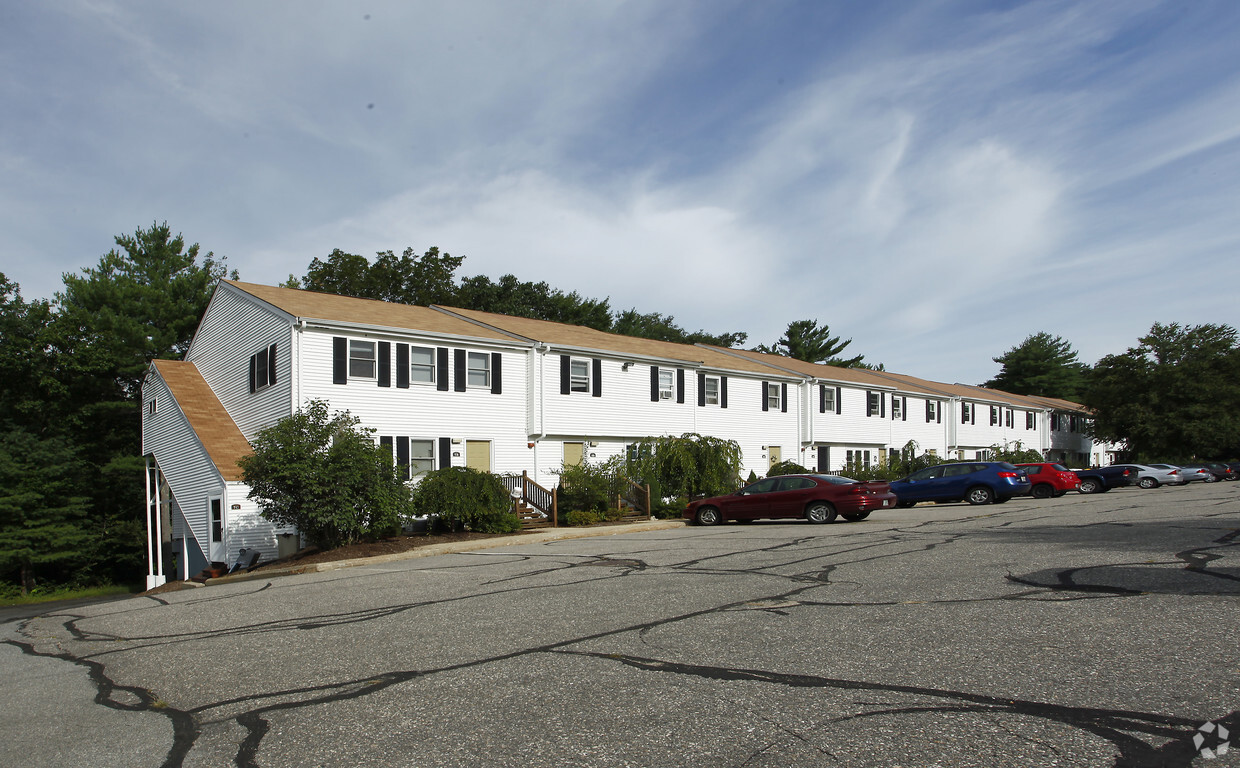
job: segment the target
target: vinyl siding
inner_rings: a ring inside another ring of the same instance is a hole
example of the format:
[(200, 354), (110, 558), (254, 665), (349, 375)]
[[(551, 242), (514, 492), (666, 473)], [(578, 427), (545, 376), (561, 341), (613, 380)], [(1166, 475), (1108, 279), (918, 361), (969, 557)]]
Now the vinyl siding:
[[(251, 297), (226, 284), (221, 284), (217, 289), (196, 335), (187, 360), (195, 363), (204, 379), (216, 394), (247, 440), (252, 441), (259, 431), (291, 413), (293, 408), (294, 358), (292, 319), (283, 313), (269, 308)], [(249, 388), (249, 365), (251, 356), (276, 343), (276, 383), (252, 394)]]

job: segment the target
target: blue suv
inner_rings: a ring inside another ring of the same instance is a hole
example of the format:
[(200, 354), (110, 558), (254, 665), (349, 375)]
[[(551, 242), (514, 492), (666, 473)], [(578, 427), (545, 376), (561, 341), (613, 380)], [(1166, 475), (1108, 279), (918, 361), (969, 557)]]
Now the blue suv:
[(1011, 463), (978, 461), (974, 462), (940, 464), (916, 472), (900, 480), (891, 482), (890, 490), (898, 496), (897, 507), (907, 508), (924, 501), (965, 501), (975, 505), (1006, 502), (1013, 497), (1030, 494), (1032, 485), (1026, 473)]

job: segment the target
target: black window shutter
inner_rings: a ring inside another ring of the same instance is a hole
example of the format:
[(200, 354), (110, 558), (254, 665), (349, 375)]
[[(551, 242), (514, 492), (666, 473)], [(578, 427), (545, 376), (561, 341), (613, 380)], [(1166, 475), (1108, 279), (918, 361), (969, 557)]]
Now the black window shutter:
[(650, 366), (650, 398), (652, 402), (657, 402), (659, 398), (659, 370), (658, 366)]
[(436, 348), (436, 387), (438, 391), (446, 391), (449, 389), (448, 364), (449, 350), (446, 348)]
[(410, 384), (410, 368), (409, 345), (402, 343), (396, 345), (396, 354), (395, 358), (396, 372), (396, 386), (399, 388), (408, 388)]
[(727, 383), (728, 379), (727, 376), (720, 376), (720, 408), (728, 408), (727, 391)]
[(378, 386), (383, 387), (391, 387), (391, 342), (379, 342), (378, 347)]
[(975, 406), (970, 409), (970, 424), (976, 424), (976, 404), (973, 405)]
[(907, 405), (907, 397), (902, 397), (902, 404), (901, 413), (902, 421), (907, 421), (908, 408)]
[(886, 397), (885, 393), (880, 392), (880, 412), (879, 414), (882, 419), (886, 417), (885, 411)]
[(348, 354), (348, 342), (346, 337), (333, 337), (333, 384), (347, 384), (348, 378), (347, 358)]
[(942, 423), (942, 414), (944, 403), (940, 401), (936, 410), (936, 423)]
[(676, 399), (678, 404), (683, 404), (685, 401), (684, 385), (685, 379), (684, 370), (677, 368), (676, 379), (677, 395)]
[(842, 390), (840, 387), (836, 387), (836, 395), (835, 399), (836, 409), (836, 413), (837, 415), (842, 413)]
[(385, 450), (386, 454), (389, 459), (393, 459), (393, 437), (389, 436), (381, 436), (379, 441), (381, 448)]
[(602, 397), (602, 367), (600, 358), (594, 358), (592, 361), (592, 397)]
[(274, 385), (277, 380), (276, 364), (277, 356), (277, 345), (273, 343), (268, 349), (268, 379), (267, 384)]
[(706, 375), (700, 371), (697, 375), (697, 403), (699, 407), (705, 407), (705, 385)]
[(873, 415), (872, 400), (872, 392), (867, 390), (866, 393), (866, 416), (869, 417)]
[(761, 402), (761, 408), (764, 412), (769, 410), (768, 399), (768, 387), (770, 386), (768, 382), (763, 381), (761, 384), (761, 393), (762, 397)]
[(439, 465), (440, 469), (451, 467), (451, 441), (449, 437), (441, 437), (438, 439)]
[(925, 402), (925, 419), (926, 423), (931, 423), (931, 402), (928, 398)]
[(494, 352), (491, 357), (492, 367), (492, 383), (491, 394), (502, 394), (502, 353)]
[(560, 355), (560, 362), (561, 386), (561, 394), (565, 395), (570, 394), (570, 357), (567, 355)]
[(820, 384), (819, 389), (819, 413), (825, 413), (825, 398), (826, 386)]
[(781, 412), (787, 412), (788, 408), (787, 397), (787, 383), (780, 383), (781, 401)]
[(466, 350), (457, 348), (454, 352), (454, 391), (462, 392), (466, 390)]
[(408, 436), (398, 436), (396, 439), (396, 462), (399, 477), (403, 480), (408, 480), (410, 477), (410, 442)]
[(257, 391), (257, 355), (251, 355), (249, 363), (249, 390), (251, 394)]

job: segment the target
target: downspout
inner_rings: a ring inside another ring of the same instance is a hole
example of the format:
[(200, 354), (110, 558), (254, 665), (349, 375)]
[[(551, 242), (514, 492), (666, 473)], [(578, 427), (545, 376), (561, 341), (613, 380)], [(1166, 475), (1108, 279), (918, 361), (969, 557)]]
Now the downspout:
[(533, 347), (535, 355), (537, 373), (535, 391), (537, 395), (537, 406), (538, 422), (537, 426), (540, 432), (531, 436), (534, 446), (534, 460), (533, 465), (535, 478), (540, 478), (539, 449), (542, 439), (546, 438), (545, 413), (545, 383), (544, 379), (545, 357), (550, 350), (550, 345), (543, 343), (535, 343)]
[(949, 402), (953, 405), (948, 420), (947, 451), (949, 456), (944, 458), (949, 458), (953, 451), (958, 451), (958, 429), (959, 419), (961, 418), (960, 411), (962, 399), (958, 397), (952, 397)]
[(300, 358), (302, 350), (302, 343), (306, 322), (303, 318), (298, 318), (293, 325), (294, 335), (294, 354), (290, 360), (290, 380), (292, 384), (290, 388), (291, 406), (291, 412), (295, 412), (299, 408), (301, 400), (300, 395), (300, 388), (301, 378), (296, 372), (300, 365)]

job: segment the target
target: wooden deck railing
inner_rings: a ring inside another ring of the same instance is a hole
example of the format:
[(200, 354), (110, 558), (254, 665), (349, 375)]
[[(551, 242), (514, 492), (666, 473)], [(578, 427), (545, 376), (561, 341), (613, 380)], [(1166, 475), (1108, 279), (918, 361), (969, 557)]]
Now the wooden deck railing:
[[(528, 527), (550, 524), (551, 527), (558, 527), (558, 507), (556, 489), (547, 489), (528, 477), (528, 472), (523, 471), (521, 475), (510, 474), (498, 476), (514, 499), (514, 510), (522, 520), (523, 526)], [(538, 512), (533, 515), (522, 514), (522, 509), (532, 509)]]

